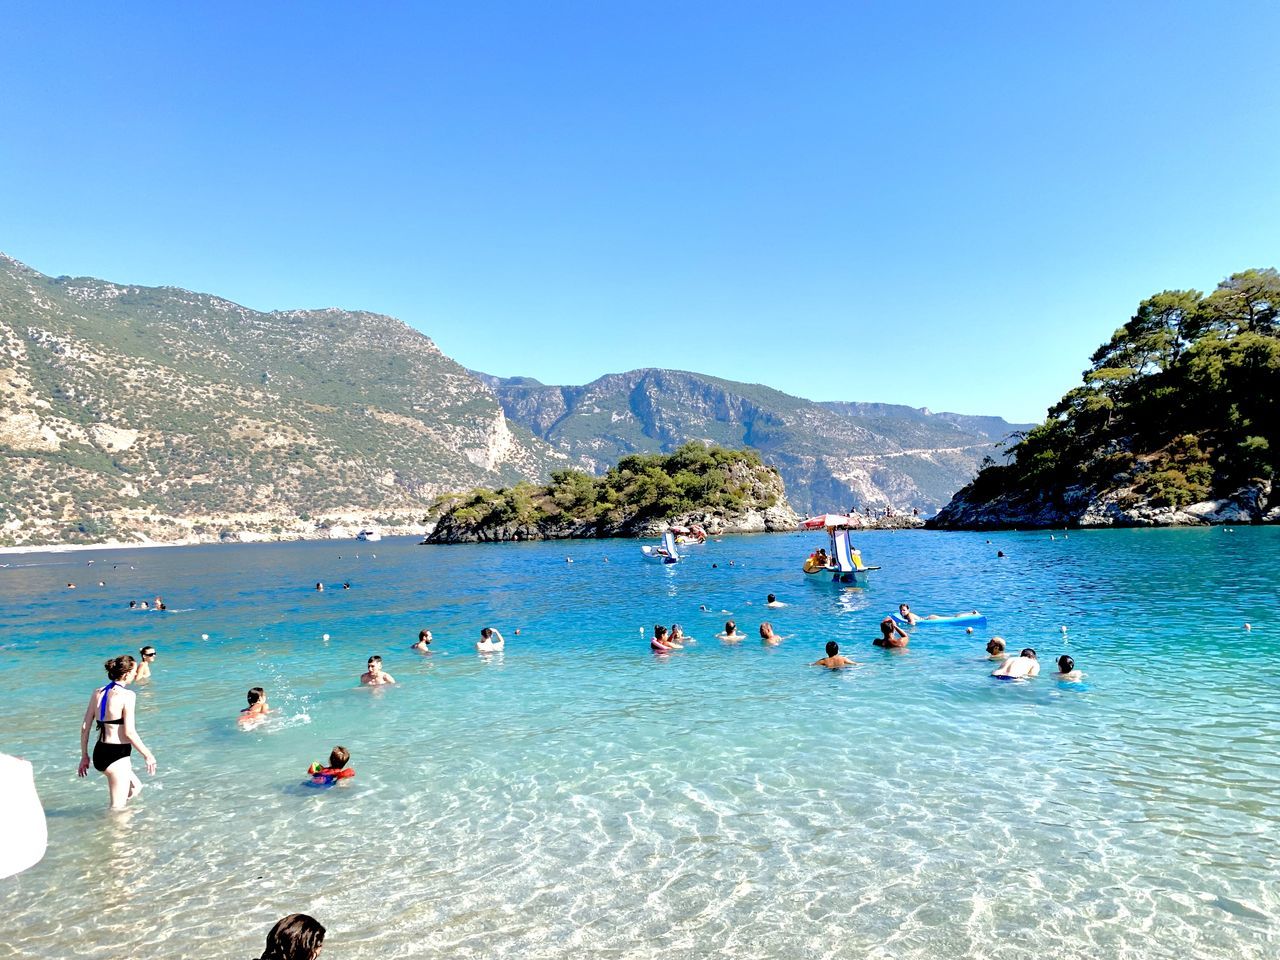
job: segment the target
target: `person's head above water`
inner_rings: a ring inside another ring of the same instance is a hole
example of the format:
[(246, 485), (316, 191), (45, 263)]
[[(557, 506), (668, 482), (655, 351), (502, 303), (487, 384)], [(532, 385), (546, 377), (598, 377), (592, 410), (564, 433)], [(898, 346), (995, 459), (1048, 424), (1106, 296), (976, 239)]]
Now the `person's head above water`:
[(826, 642), (825, 648), (827, 657), (836, 657), (839, 653), (839, 645), (835, 640)]
[(1020, 653), (1021, 657), (1032, 659), (1036, 659), (1037, 655), (1034, 648), (1023, 648)]
[(109, 681), (120, 682), (125, 680), (135, 671), (136, 662), (131, 655), (122, 655), (106, 661), (104, 665)]
[(418, 642), (427, 644), (428, 646), (432, 641), (432, 636), (431, 631), (424, 629), (419, 632)]
[(480, 631), (483, 640), (489, 640), (492, 636), (493, 632), (492, 628), (486, 627)]
[(734, 621), (730, 620), (726, 621), (724, 631), (727, 634), (732, 634), (736, 632), (736, 625)]
[(910, 610), (909, 605), (905, 603), (901, 603), (899, 606), (899, 610), (903, 615), (907, 614)]
[(348, 749), (340, 745), (334, 747), (331, 753), (329, 767), (336, 769), (343, 769), (351, 757)]
[(896, 625), (892, 619), (888, 617), (881, 621), (880, 626), (882, 633), (886, 638), (891, 637), (895, 634)]
[(661, 624), (656, 624), (654, 627), (654, 638), (661, 640), (665, 638), (668, 632), (666, 627)]
[(989, 654), (1005, 653), (1006, 643), (1003, 638), (997, 636), (991, 638), (986, 645), (986, 649)]
[(767, 595), (767, 603), (772, 603), (776, 602), (776, 596), (771, 593)]
[(265, 951), (258, 960), (315, 960), (319, 955), (327, 929), (312, 917), (305, 914), (291, 914), (278, 921), (267, 935)]
[(156, 649), (152, 646), (148, 645), (141, 648), (139, 652), (142, 659), (154, 659), (156, 655)]
[(771, 623), (767, 621), (760, 623), (759, 631), (761, 638), (768, 638), (772, 633), (773, 629)]
[(265, 697), (265, 690), (261, 687), (253, 687), (247, 693), (247, 703), (251, 706), (266, 698)]
[(1075, 666), (1073, 658), (1068, 655), (1061, 655), (1057, 661), (1059, 671), (1064, 674), (1072, 672)]
[(371, 673), (376, 669), (380, 670), (382, 666), (382, 658), (376, 654), (368, 658), (367, 665)]

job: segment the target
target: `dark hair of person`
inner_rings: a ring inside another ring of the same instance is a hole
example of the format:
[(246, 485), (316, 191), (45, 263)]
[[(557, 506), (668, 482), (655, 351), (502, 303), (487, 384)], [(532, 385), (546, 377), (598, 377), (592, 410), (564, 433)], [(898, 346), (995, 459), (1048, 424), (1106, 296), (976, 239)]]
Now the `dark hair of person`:
[(324, 939), (326, 928), (311, 916), (304, 914), (291, 914), (279, 920), (267, 935), (266, 946), (260, 960), (314, 960), (318, 955)]
[(105, 661), (104, 666), (109, 680), (114, 681), (122, 680), (133, 668), (136, 662), (131, 655), (123, 655)]
[(140, 649), (140, 656), (144, 657), (155, 653), (155, 648), (149, 645), (147, 645)]
[(481, 629), (481, 635), (482, 639), (486, 640), (490, 639), (493, 631), (490, 627), (486, 627)]
[(251, 705), (255, 704), (265, 697), (265, 692), (264, 688), (258, 687), (254, 687), (248, 691), (247, 696), (248, 704)]
[(993, 637), (988, 642), (986, 646), (987, 652), (991, 654), (1004, 651), (1006, 647), (1005, 641), (1001, 638), (997, 637)]
[(654, 625), (654, 634), (655, 638), (661, 640), (667, 635), (668, 631), (666, 627), (661, 624)]
[(776, 602), (776, 598), (774, 594), (771, 593), (767, 595), (767, 602), (772, 603)]
[(425, 642), (430, 645), (431, 640), (429, 635), (429, 631), (425, 629), (420, 630), (419, 637), (419, 642)]
[(1036, 659), (1037, 655), (1034, 648), (1023, 648), (1020, 654), (1021, 657)]
[(827, 657), (833, 657), (839, 654), (839, 645), (835, 640), (826, 642), (825, 648)]
[(880, 625), (882, 633), (886, 638), (893, 636), (896, 624), (891, 618), (885, 618)]
[(348, 749), (340, 745), (334, 747), (331, 752), (329, 767), (336, 769), (343, 769), (350, 758), (350, 753)]
[(730, 634), (734, 633), (736, 629), (736, 625), (734, 621), (730, 620), (726, 621), (725, 628), (725, 633)]
[(368, 664), (377, 663), (382, 663), (382, 658), (378, 655), (371, 655), (368, 659)]
[(1057, 661), (1060, 672), (1065, 673), (1071, 672), (1074, 668), (1074, 659), (1068, 655), (1063, 655), (1059, 657)]

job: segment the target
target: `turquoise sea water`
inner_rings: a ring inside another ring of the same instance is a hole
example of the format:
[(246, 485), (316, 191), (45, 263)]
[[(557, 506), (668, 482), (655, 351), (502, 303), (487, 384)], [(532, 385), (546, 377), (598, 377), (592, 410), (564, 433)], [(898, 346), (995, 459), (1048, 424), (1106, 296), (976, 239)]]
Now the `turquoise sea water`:
[[(279, 915), (310, 911), (330, 928), (325, 957), (748, 958), (1276, 957), (1280, 952), (1280, 588), (1280, 529), (1190, 530), (975, 534), (873, 533), (856, 538), (867, 561), (884, 565), (866, 591), (806, 582), (798, 565), (821, 537), (790, 535), (725, 538), (674, 569), (644, 564), (630, 541), (419, 547), (408, 541), (205, 547), (0, 556), (1, 749), (33, 760), (49, 819), (50, 850), (39, 867), (0, 883), (0, 958), (255, 957)], [(103, 777), (76, 780), (79, 720), (107, 656), (157, 645), (154, 680), (139, 687), (139, 729), (160, 767), (128, 814), (108, 815)], [(991, 681), (982, 645), (992, 633), (1038, 649), (1047, 675), (1058, 652), (1070, 652), (1088, 676), (1083, 683)], [(878, 620), (905, 599), (920, 613), (981, 609), (987, 628), (917, 627), (906, 652), (872, 648)], [(339, 742), (351, 748), (356, 779), (329, 791), (302, 787), (304, 767)], [(677, 620), (699, 642), (678, 655), (654, 657), (640, 631)], [(241, 732), (234, 721), (252, 685), (266, 686), (275, 715), (261, 730)], [(357, 685), (368, 654), (381, 653), (399, 686), (375, 691)], [(807, 666), (833, 638), (860, 666), (837, 674)], [(483, 658), (471, 646), (486, 623), (506, 634), (507, 652)], [(726, 609), (750, 637), (738, 647), (716, 641)], [(169, 613), (129, 612), (126, 602), (160, 593)], [(789, 639), (769, 650), (753, 638), (763, 618)], [(437, 638), (429, 659), (407, 649), (423, 626)], [(790, 606), (765, 610), (769, 591)]]

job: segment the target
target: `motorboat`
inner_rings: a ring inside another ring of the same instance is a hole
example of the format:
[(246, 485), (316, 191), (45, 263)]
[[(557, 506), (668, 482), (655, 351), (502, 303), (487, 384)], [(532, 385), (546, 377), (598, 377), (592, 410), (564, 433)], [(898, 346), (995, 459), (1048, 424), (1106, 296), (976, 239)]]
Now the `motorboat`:
[(377, 542), (382, 539), (382, 535), (379, 529), (375, 527), (364, 527), (356, 535), (357, 540), (369, 542)]

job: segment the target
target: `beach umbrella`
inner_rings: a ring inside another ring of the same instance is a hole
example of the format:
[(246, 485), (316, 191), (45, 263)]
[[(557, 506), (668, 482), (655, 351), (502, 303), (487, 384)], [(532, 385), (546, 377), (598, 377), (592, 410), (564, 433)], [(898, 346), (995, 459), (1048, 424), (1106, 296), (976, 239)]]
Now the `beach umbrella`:
[(44, 855), (47, 845), (47, 828), (43, 808), (36, 789), (33, 768), (29, 761), (0, 753), (0, 823), (4, 823), (6, 840), (0, 847), (0, 879), (16, 874), (38, 863)]

